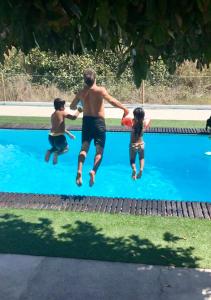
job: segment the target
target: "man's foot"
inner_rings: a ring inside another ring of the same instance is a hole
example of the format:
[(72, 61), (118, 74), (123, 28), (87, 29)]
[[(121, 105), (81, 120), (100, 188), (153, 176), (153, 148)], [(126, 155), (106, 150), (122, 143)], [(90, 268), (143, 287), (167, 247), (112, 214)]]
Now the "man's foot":
[(45, 155), (45, 161), (48, 162), (49, 162), (50, 156), (51, 156), (51, 152), (48, 150)]
[(53, 163), (54, 165), (58, 163), (58, 154), (56, 153), (54, 153), (53, 159)]
[(135, 180), (136, 180), (136, 172), (135, 168), (132, 172), (132, 179)]
[(89, 184), (91, 188), (94, 184), (95, 180), (95, 172), (96, 171), (92, 170), (89, 172), (90, 178)]
[(82, 186), (82, 174), (79, 172), (78, 171), (76, 178), (76, 183), (78, 186)]
[(141, 169), (137, 175), (137, 179), (140, 179), (142, 177), (142, 173), (143, 171)]

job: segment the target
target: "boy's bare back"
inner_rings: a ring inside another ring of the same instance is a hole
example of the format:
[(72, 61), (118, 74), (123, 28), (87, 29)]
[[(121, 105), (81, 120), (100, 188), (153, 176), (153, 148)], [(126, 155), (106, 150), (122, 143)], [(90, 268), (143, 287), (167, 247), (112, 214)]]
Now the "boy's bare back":
[(56, 133), (64, 133), (65, 131), (65, 113), (64, 111), (60, 111), (58, 110), (54, 112), (51, 116), (51, 123), (52, 125), (51, 132)]

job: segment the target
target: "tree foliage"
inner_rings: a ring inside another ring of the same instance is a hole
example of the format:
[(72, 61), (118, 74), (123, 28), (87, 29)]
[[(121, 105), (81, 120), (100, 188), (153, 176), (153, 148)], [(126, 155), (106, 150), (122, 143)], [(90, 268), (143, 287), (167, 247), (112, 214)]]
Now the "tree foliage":
[(83, 86), (83, 71), (87, 68), (94, 68), (97, 73), (97, 82), (100, 84), (112, 85), (119, 84), (123, 84), (126, 82), (132, 83), (132, 73), (130, 67), (126, 68), (122, 74), (117, 79), (118, 61), (118, 55), (111, 51), (92, 52), (80, 55), (76, 54), (64, 54), (58, 55), (57, 53), (50, 51), (42, 51), (38, 48), (33, 48), (25, 55), (21, 50), (17, 50), (15, 47), (11, 47), (4, 55), (4, 59), (0, 66), (1, 70), (6, 77), (21, 75), (21, 76), (28, 75), (33, 83), (44, 85), (51, 85), (52, 83), (63, 90), (67, 90), (76, 91)]
[(92, 50), (110, 49), (122, 53), (119, 63), (119, 72), (124, 71), (128, 64), (132, 65), (136, 85), (140, 86), (141, 80), (146, 78), (149, 67), (156, 60), (161, 57), (170, 72), (174, 72), (177, 65), (186, 60), (197, 60), (197, 67), (201, 68), (211, 62), (211, 0), (114, 0), (13, 0), (2, 0), (0, 4), (0, 50), (7, 46), (13, 45), (26, 52), (36, 46), (43, 50), (50, 50), (65, 53), (69, 52), (79, 54)]

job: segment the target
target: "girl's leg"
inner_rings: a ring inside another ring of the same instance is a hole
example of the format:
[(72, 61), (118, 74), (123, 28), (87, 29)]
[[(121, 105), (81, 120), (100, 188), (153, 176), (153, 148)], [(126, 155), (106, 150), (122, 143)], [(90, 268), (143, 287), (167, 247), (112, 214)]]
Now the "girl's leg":
[(141, 149), (139, 152), (139, 158), (140, 166), (140, 170), (138, 174), (137, 173), (137, 178), (141, 178), (144, 167), (144, 149)]
[(132, 175), (131, 175), (133, 180), (136, 180), (136, 166), (135, 162), (136, 156), (136, 152), (130, 145), (129, 151), (130, 159), (130, 163), (132, 170)]

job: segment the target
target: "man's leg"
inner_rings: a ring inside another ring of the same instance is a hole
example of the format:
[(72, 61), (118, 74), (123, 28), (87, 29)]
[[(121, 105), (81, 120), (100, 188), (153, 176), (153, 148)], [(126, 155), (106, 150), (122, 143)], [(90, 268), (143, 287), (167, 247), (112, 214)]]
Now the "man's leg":
[(94, 160), (94, 165), (91, 171), (89, 172), (90, 176), (90, 180), (89, 185), (92, 186), (93, 186), (95, 179), (95, 175), (102, 160), (102, 159), (104, 148), (99, 145), (96, 145), (96, 152)]
[(78, 166), (76, 178), (76, 184), (79, 186), (83, 185), (82, 184), (82, 170), (85, 159), (87, 154), (89, 150), (90, 144), (89, 142), (85, 141), (82, 145), (81, 150), (78, 157)]

